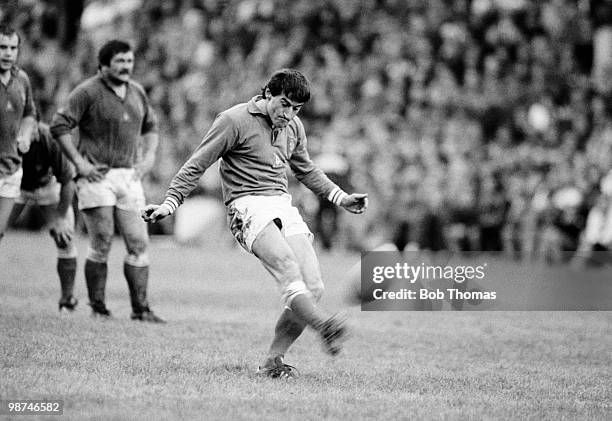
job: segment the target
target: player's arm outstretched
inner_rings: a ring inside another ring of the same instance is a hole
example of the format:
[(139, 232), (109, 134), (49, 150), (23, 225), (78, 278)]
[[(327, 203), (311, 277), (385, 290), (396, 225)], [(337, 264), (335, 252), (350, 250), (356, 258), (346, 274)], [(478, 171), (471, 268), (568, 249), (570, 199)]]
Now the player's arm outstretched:
[(296, 126), (297, 136), (299, 140), (290, 158), (290, 166), (297, 179), (315, 194), (328, 200), (336, 205), (341, 207), (352, 213), (361, 214), (367, 210), (368, 204), (367, 194), (361, 193), (348, 194), (330, 180), (324, 172), (314, 164), (309, 155), (307, 148), (307, 140), (303, 125), (300, 120), (296, 117)]
[(145, 222), (155, 223), (172, 214), (197, 185), (198, 181), (207, 169), (230, 149), (238, 137), (238, 129), (235, 123), (222, 112), (215, 120), (207, 133), (192, 155), (176, 174), (170, 184), (164, 201), (161, 205), (150, 204), (141, 210), (141, 216)]

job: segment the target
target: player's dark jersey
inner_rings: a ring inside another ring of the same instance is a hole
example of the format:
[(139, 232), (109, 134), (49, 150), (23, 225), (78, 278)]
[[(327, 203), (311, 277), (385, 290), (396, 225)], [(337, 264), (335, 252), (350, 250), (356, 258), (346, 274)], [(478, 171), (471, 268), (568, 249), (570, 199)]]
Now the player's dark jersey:
[(64, 184), (75, 176), (75, 171), (73, 166), (62, 152), (58, 144), (52, 138), (49, 128), (46, 124), (38, 123), (39, 140), (31, 142), (30, 150), (23, 157), (23, 175), (21, 183), (21, 189), (27, 191), (33, 191), (48, 184), (54, 175), (59, 183)]
[(143, 87), (134, 81), (128, 81), (125, 98), (121, 99), (113, 90), (105, 76), (99, 74), (84, 81), (71, 92), (64, 106), (57, 111), (51, 123), (52, 134), (56, 137), (69, 133), (75, 128), (79, 127), (79, 152), (93, 164), (102, 165), (112, 168), (132, 168), (136, 162), (141, 135), (158, 132), (158, 122)]
[(21, 162), (21, 157), (19, 154), (16, 140), (20, 125), (23, 118), (31, 116), (35, 116), (35, 108), (32, 95), (32, 91), (28, 76), (21, 70), (14, 67), (11, 71), (11, 76), (7, 85), (0, 83), (0, 177), (11, 175), (17, 171)]

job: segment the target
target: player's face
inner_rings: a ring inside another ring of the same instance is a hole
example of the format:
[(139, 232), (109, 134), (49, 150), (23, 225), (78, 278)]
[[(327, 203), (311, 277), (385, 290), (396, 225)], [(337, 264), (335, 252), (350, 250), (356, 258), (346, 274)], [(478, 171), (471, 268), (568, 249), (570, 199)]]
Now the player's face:
[(110, 61), (109, 66), (102, 66), (106, 70), (106, 74), (113, 80), (120, 83), (124, 83), (128, 82), (131, 76), (133, 70), (134, 64), (134, 54), (131, 50), (127, 52), (119, 53), (114, 56)]
[(7, 35), (0, 34), (0, 72), (5, 72), (10, 71), (17, 59), (18, 52), (18, 48), (19, 40), (17, 34)]
[(287, 98), (284, 92), (276, 96), (272, 96), (268, 89), (266, 92), (267, 100), (266, 110), (272, 122), (275, 127), (286, 127), (289, 122), (298, 114), (304, 103), (296, 102)]

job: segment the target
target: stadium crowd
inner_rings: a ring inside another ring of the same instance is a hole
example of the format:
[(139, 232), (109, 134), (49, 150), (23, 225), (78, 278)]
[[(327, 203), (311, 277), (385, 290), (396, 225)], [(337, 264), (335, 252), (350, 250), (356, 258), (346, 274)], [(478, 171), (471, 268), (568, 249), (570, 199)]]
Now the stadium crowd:
[[(80, 79), (95, 72), (95, 52), (104, 40), (120, 36), (134, 42), (137, 61), (135, 77), (143, 83), (160, 118), (161, 139), (157, 165), (148, 183), (148, 197), (159, 200), (171, 176), (199, 142), (216, 113), (257, 93), (269, 72), (280, 67), (297, 67), (311, 79), (314, 97), (300, 115), (308, 128), (310, 148), (315, 156), (351, 188), (369, 192), (371, 206), (366, 224), (345, 214), (338, 219), (339, 237), (350, 246), (364, 249), (391, 238), (400, 246), (463, 250), (503, 250), (515, 256), (562, 259), (560, 252), (578, 250), (590, 214), (595, 208), (605, 215), (610, 207), (612, 191), (602, 180), (612, 166), (612, 6), (609, 1), (531, 0), (341, 0), (323, 1), (255, 0), (227, 1), (213, 0), (135, 1), (89, 3), (83, 14), (81, 32), (74, 51), (64, 52), (53, 38), (52, 13), (37, 2), (23, 2), (13, 24), (25, 33), (20, 62), (30, 75), (37, 101), (46, 119)], [(296, 185), (293, 195), (314, 221), (319, 204)]]

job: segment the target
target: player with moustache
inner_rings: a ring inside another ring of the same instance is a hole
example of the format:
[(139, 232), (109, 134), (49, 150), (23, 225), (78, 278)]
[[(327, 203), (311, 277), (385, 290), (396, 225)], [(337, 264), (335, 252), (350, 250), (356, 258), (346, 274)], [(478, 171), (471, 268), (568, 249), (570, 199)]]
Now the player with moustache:
[[(160, 324), (164, 321), (151, 311), (147, 297), (149, 275), (148, 238), (147, 226), (139, 217), (140, 209), (144, 206), (145, 200), (141, 177), (153, 167), (158, 141), (158, 126), (157, 119), (142, 86), (131, 79), (134, 66), (134, 53), (129, 44), (119, 40), (111, 40), (101, 47), (98, 54), (99, 70), (97, 74), (78, 85), (69, 95), (65, 105), (55, 113), (51, 126), (51, 132), (61, 146), (63, 151), (76, 167), (78, 204), (84, 218), (89, 237), (89, 244), (85, 266), (85, 276), (93, 315), (107, 317), (112, 316), (105, 303), (105, 292), (108, 268), (107, 262), (116, 225), (124, 240), (127, 251), (123, 265), (123, 271), (129, 288), (132, 310), (131, 319)], [(74, 128), (79, 128), (79, 145), (75, 145), (71, 132)]]
[(296, 375), (295, 368), (282, 362), (286, 353), (308, 325), (319, 333), (328, 354), (338, 354), (347, 335), (346, 323), (343, 317), (329, 314), (317, 306), (324, 289), (317, 257), (312, 244), (313, 236), (295, 207), (288, 192), (287, 166), (291, 168), (297, 179), (316, 194), (353, 213), (364, 213), (367, 207), (367, 194), (347, 194), (314, 165), (307, 150), (307, 140), (304, 127), (297, 114), (310, 98), (310, 85), (303, 73), (290, 69), (282, 69), (273, 74), (260, 94), (246, 103), (239, 104), (219, 114), (195, 151), (174, 177), (162, 205), (147, 205), (142, 214), (145, 221), (156, 222), (172, 214), (195, 187), (206, 169), (219, 159), (224, 201), (228, 211), (229, 228), (238, 243), (246, 250), (256, 256), (275, 279), (281, 292), (284, 309), (276, 324), (274, 338), (258, 373), (275, 378), (292, 377)]

